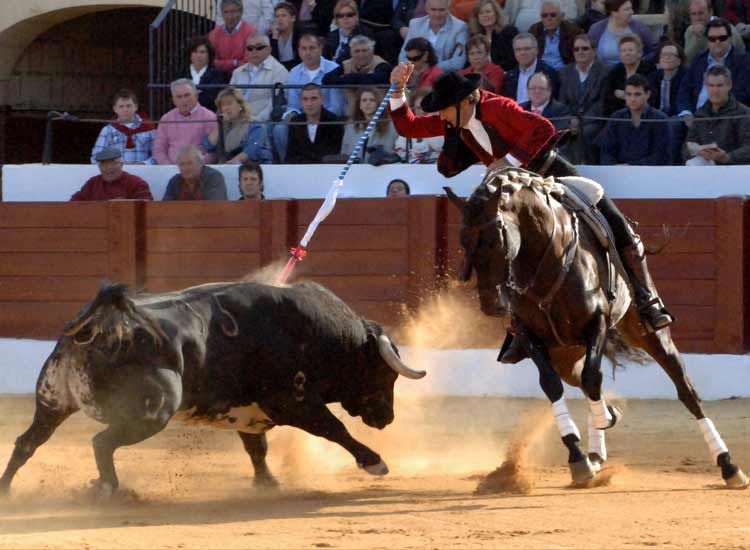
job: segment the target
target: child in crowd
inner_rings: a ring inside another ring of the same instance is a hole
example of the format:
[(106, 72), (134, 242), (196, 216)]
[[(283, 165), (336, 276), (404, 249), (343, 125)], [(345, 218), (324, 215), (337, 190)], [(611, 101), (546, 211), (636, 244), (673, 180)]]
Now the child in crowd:
[(114, 112), (113, 122), (102, 129), (91, 152), (91, 164), (97, 164), (96, 156), (107, 148), (113, 147), (120, 150), (123, 164), (156, 164), (152, 156), (152, 150), (156, 132), (155, 125), (148, 119), (147, 115), (138, 112), (138, 102), (136, 94), (128, 89), (121, 89), (114, 96), (112, 102), (112, 108)]

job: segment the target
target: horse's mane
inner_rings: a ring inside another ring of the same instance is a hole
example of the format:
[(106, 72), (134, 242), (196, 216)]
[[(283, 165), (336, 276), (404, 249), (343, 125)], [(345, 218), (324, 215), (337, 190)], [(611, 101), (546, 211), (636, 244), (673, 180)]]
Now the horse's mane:
[(513, 186), (514, 190), (512, 194), (523, 189), (528, 189), (544, 194), (554, 190), (552, 186), (559, 185), (552, 177), (543, 178), (538, 174), (521, 168), (509, 167), (504, 167), (491, 170), (486, 174), (482, 182), (476, 186), (467, 200), (464, 207), (464, 212), (467, 219), (472, 220), (478, 219), (485, 210), (486, 203), (491, 199), (498, 189), (504, 185), (509, 184)]

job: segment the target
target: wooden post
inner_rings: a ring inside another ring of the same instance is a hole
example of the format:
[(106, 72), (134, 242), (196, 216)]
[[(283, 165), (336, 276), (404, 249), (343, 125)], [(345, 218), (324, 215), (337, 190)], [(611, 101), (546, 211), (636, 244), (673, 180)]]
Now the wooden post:
[(296, 200), (274, 200), (272, 201), (262, 201), (260, 214), (261, 220), (260, 230), (261, 234), (261, 247), (260, 251), (261, 265), (265, 266), (276, 260), (282, 259), (286, 260), (290, 247), (296, 245), (296, 232), (297, 215)]
[(715, 258), (716, 274), (714, 353), (745, 354), (748, 350), (748, 285), (746, 268), (748, 259), (747, 254), (748, 224), (747, 211), (748, 202), (747, 197), (729, 196), (715, 200), (716, 242)]
[(132, 288), (137, 288), (143, 283), (144, 273), (143, 259), (145, 252), (143, 201), (111, 201), (108, 205), (108, 219), (109, 263), (106, 276), (112, 281), (129, 285)]
[(443, 247), (445, 220), (439, 215), (441, 198), (430, 196), (416, 196), (408, 198), (408, 275), (407, 304), (409, 308), (413, 310), (417, 309), (423, 298), (436, 289), (439, 277), (443, 269), (442, 252)]

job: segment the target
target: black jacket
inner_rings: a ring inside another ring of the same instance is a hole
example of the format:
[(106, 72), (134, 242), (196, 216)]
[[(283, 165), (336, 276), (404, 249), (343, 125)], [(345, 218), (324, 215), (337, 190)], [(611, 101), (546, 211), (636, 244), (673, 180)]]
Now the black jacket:
[[(346, 60), (351, 57), (350, 48), (348, 43), (343, 46), (338, 57), (336, 57), (336, 52), (338, 48), (340, 39), (339, 30), (337, 29), (327, 34), (323, 48), (323, 57), (334, 61), (340, 65)], [(374, 40), (374, 38), (369, 30), (362, 27), (362, 25), (357, 25), (353, 30), (350, 39), (358, 35), (364, 35)]]
[[(604, 116), (608, 116), (621, 109), (625, 108), (625, 102), (615, 96), (615, 90), (625, 90), (626, 75), (626, 71), (625, 67), (622, 63), (618, 63), (610, 70), (605, 81), (603, 96), (603, 112)], [(647, 61), (642, 60), (637, 68), (636, 73), (648, 77), (655, 69), (654, 65)]]
[[(224, 77), (224, 73), (209, 65), (200, 80), (198, 85), (199, 93), (198, 99), (200, 104), (204, 107), (213, 111), (216, 111), (215, 99), (222, 88), (218, 87), (206, 88), (205, 85), (226, 85), (227, 83)], [(189, 66), (175, 76), (175, 79), (186, 78), (192, 81), (192, 75)]]
[(326, 74), (321, 81), (325, 85), (333, 85), (337, 84), (344, 85), (362, 85), (385, 84), (389, 83), (392, 68), (387, 62), (383, 62), (376, 65), (372, 73), (359, 73), (355, 72), (344, 74), (344, 67), (340, 66)]
[[(570, 109), (564, 104), (558, 101), (551, 99), (540, 115), (548, 119), (558, 119), (563, 118), (560, 120), (550, 120), (558, 131), (570, 128), (570, 120), (569, 118), (571, 114)], [(525, 102), (520, 104), (522, 108), (528, 111), (532, 110), (530, 101)]]
[[(309, 140), (307, 125), (290, 125), (286, 163), (315, 164), (321, 163), (324, 156), (329, 155), (336, 155), (340, 153), (344, 129), (343, 125), (320, 124), (317, 128), (314, 143)], [(341, 120), (334, 114), (323, 108), (320, 118), (321, 122), (331, 122)], [(307, 116), (302, 113), (292, 117), (291, 122), (307, 122)]]
[(279, 55), (278, 40), (270, 37), (270, 43), (272, 51), (272, 56), (280, 62), (287, 70), (291, 70), (295, 66), (302, 62), (300, 58), (299, 59), (298, 48), (299, 37), (301, 34), (299, 27), (292, 30), (292, 39), (293, 59), (283, 62), (279, 60)]
[[(678, 94), (681, 83), (687, 72), (682, 66), (672, 78), (670, 85), (669, 96), (669, 109), (662, 111), (669, 116), (676, 116), (678, 113)], [(663, 70), (657, 69), (648, 76), (651, 89), (649, 104), (656, 109), (661, 109), (660, 105), (661, 101), (661, 83), (663, 79)]]
[(493, 32), (490, 52), (491, 60), (494, 63), (501, 66), (506, 72), (516, 68), (518, 64), (514, 56), (512, 44), (513, 39), (519, 32), (515, 26), (509, 25), (503, 28), (500, 32)]
[[(517, 96), (517, 91), (519, 76), (519, 70), (517, 66), (516, 68), (506, 72), (503, 87), (502, 95), (515, 100)], [(553, 92), (552, 96), (554, 100), (559, 96), (560, 80), (557, 71), (545, 63), (539, 58), (537, 62), (535, 73), (542, 72), (548, 76), (552, 84)]]

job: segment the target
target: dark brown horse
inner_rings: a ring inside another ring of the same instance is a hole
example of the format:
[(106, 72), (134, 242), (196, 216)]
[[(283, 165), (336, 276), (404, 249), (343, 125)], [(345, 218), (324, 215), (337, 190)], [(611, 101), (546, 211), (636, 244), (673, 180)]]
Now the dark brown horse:
[[(463, 214), (460, 240), (466, 256), (458, 277), (467, 282), (476, 271), (481, 310), (487, 315), (512, 317), (516, 334), (538, 369), (541, 388), (549, 399), (563, 442), (569, 450), (569, 464), (574, 484), (583, 484), (592, 478), (606, 458), (603, 430), (615, 425), (620, 411), (605, 404), (602, 394), (601, 363), (606, 344), (617, 334), (629, 345), (645, 350), (662, 367), (675, 385), (679, 399), (696, 418), (712, 455), (727, 485), (733, 488), (748, 487), (748, 477), (732, 462), (728, 449), (711, 421), (704, 413), (700, 399), (687, 375), (684, 364), (667, 327), (655, 332), (645, 331), (632, 301), (628, 282), (619, 270), (609, 271), (606, 253), (592, 230), (558, 200), (565, 191), (564, 185), (525, 171), (505, 168), (491, 171), (466, 201), (445, 188), (450, 200)], [(563, 382), (581, 388), (589, 402), (588, 457), (579, 448), (580, 434), (568, 411), (563, 394)]]

